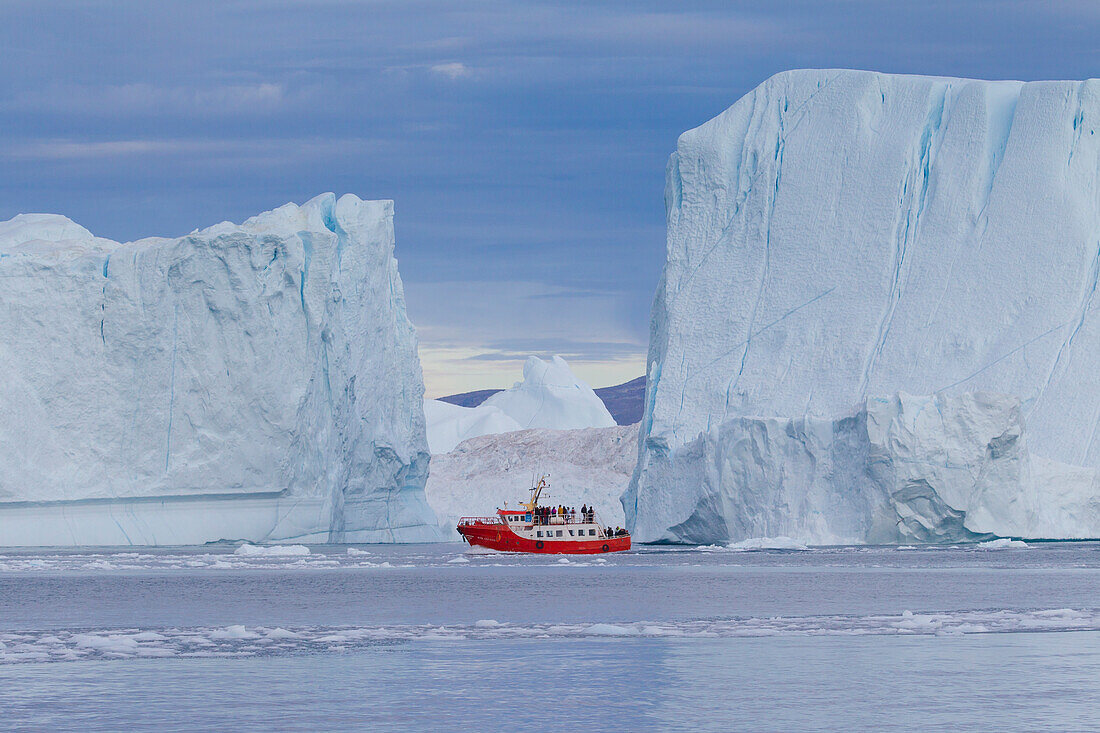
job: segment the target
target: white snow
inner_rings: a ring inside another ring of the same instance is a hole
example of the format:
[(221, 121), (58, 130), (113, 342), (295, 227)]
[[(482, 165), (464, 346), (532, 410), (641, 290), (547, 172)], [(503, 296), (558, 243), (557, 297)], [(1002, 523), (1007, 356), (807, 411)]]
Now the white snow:
[(619, 497), (627, 486), (637, 458), (637, 425), (576, 430), (530, 430), (478, 437), (464, 442), (450, 453), (432, 456), (431, 468), (425, 490), (427, 500), (439, 519), (442, 530), (454, 539), (459, 539), (454, 523), (463, 515), (490, 515), (506, 501), (513, 507), (526, 498), (533, 479), (539, 474), (550, 474), (551, 489), (542, 502), (580, 507), (584, 505), (596, 507), (598, 521), (605, 525), (624, 526), (625, 519)]
[(189, 544), (221, 539), (264, 541), (407, 541), (435, 539), (435, 521), (421, 494), (429, 457), (424, 431), (421, 373), (393, 250), (393, 203), (324, 194), (300, 206), (289, 204), (236, 225), (227, 222), (178, 238), (150, 238), (124, 244), (99, 238), (62, 216), (31, 214), (0, 223), (0, 334), (0, 536), (4, 545), (131, 544)]
[(682, 135), (667, 168), (668, 258), (653, 309), (646, 408), (641, 427), (639, 465), (623, 503), (638, 540), (670, 539), (705, 543), (787, 533), (816, 543), (882, 541), (930, 542), (994, 535), (1055, 538), (1100, 536), (1100, 372), (1094, 368), (1100, 333), (1094, 298), (1100, 267), (1100, 134), (1100, 82), (994, 82), (815, 69), (777, 74), (712, 121)]
[(309, 548), (302, 545), (283, 545), (261, 546), (249, 544), (243, 544), (234, 551), (234, 555), (247, 556), (282, 557), (291, 556), (305, 556), (310, 554)]
[(448, 453), (465, 440), (475, 437), (533, 428), (560, 430), (615, 426), (615, 420), (589, 385), (575, 376), (564, 359), (555, 355), (549, 363), (531, 355), (524, 365), (523, 380), (514, 384), (512, 388), (494, 394), (478, 407), (467, 408), (435, 400), (426, 400), (424, 404), (428, 439), (432, 454)]

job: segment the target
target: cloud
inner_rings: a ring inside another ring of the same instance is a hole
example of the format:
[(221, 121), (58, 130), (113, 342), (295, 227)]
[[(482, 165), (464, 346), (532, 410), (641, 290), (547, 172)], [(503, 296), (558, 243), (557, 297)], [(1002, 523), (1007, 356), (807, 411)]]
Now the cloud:
[(471, 355), (467, 359), (475, 361), (521, 361), (532, 355), (548, 358), (554, 355), (559, 355), (568, 360), (601, 361), (620, 359), (635, 359), (646, 352), (646, 346), (635, 341), (620, 341), (582, 340), (567, 338), (542, 338), (531, 336), (524, 338), (512, 338), (495, 340), (484, 345), (484, 350)]
[(546, 358), (558, 354), (567, 360), (581, 378), (598, 386), (621, 383), (645, 373), (647, 341), (622, 293), (561, 287), (539, 282), (474, 281), (419, 283), (405, 281), (406, 305), (418, 332), (425, 383), (430, 395), (442, 395), (482, 388), (507, 386), (519, 378), (524, 361), (530, 354)]
[(85, 140), (61, 138), (54, 139), (11, 140), (0, 142), (0, 158), (15, 160), (61, 161), (66, 160), (117, 158), (137, 156), (155, 157), (190, 156), (193, 163), (210, 158), (226, 161), (248, 160), (256, 164), (266, 160), (285, 162), (322, 159), (354, 153), (363, 153), (386, 146), (385, 141), (362, 138), (342, 139), (301, 138), (203, 139), (176, 138), (156, 139)]
[(477, 358), (481, 352), (473, 348), (441, 348), (421, 343), (419, 349), (427, 397), (432, 398), (487, 388), (507, 388), (522, 378), (522, 370), (527, 357), (532, 354), (545, 358), (558, 354), (564, 357), (576, 375), (596, 388), (624, 383), (645, 374), (645, 357), (624, 356), (606, 359), (593, 359), (556, 351), (544, 352), (523, 352), (515, 358), (498, 360)]
[(103, 113), (114, 115), (134, 114), (159, 116), (172, 113), (226, 114), (266, 113), (280, 108), (288, 96), (282, 83), (262, 82), (252, 84), (218, 84), (206, 86), (167, 86), (139, 83), (116, 85), (84, 84), (80, 85), (54, 84), (43, 89), (29, 90), (17, 94), (2, 107), (11, 111), (96, 114)]
[(433, 73), (454, 80), (461, 78), (471, 76), (471, 69), (461, 62), (449, 62), (432, 65), (429, 70)]

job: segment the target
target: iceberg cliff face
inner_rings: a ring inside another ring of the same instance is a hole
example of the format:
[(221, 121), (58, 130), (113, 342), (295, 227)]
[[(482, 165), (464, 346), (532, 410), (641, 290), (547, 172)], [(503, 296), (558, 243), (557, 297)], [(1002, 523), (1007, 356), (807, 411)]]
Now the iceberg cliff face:
[(228, 222), (175, 239), (153, 238), (122, 244), (98, 238), (62, 216), (23, 215), (0, 225), (0, 272), (5, 286), (0, 304), (0, 462), (0, 544), (165, 544), (241, 538), (253, 540), (382, 541), (432, 539), (436, 523), (422, 496), (428, 461), (415, 333), (406, 316), (402, 287), (393, 253), (392, 203), (325, 194), (301, 206), (290, 204), (235, 225)]
[(809, 544), (907, 543), (971, 541), (997, 535), (1083, 537), (1100, 519), (1100, 506), (1088, 508), (1088, 496), (1079, 491), (1067, 502), (1086, 515), (1083, 522), (1053, 511), (1045, 491), (1034, 481), (1017, 399), (1002, 395), (980, 393), (951, 397), (918, 397), (900, 394), (891, 399), (873, 398), (851, 415), (831, 420), (812, 418), (738, 418), (725, 422), (675, 452), (671, 460), (651, 463), (648, 490), (637, 495), (635, 527), (639, 540), (708, 543), (760, 537), (791, 537)]
[[(963, 399), (968, 392), (989, 391), (1017, 398), (1029, 454), (1024, 473), (1046, 460), (1090, 470), (1100, 466), (1100, 374), (1091, 364), (1100, 349), (1100, 320), (1093, 308), (1100, 260), (1100, 82), (989, 82), (843, 71), (797, 71), (776, 75), (710, 122), (681, 136), (667, 170), (668, 259), (653, 309), (646, 408), (641, 427), (640, 461), (624, 503), (628, 518), (644, 529), (637, 540), (684, 536), (673, 528), (693, 499), (677, 495), (670, 477), (696, 461), (715, 466), (704, 454), (709, 440), (718, 450), (745, 444), (733, 434), (754, 426), (796, 434), (809, 430), (809, 439), (863, 413), (873, 418), (876, 396), (905, 392)], [(966, 513), (966, 531), (1010, 534), (1020, 528), (1071, 537), (1056, 518), (1028, 524), (1006, 508), (984, 501), (962, 506), (936, 493), (946, 506)], [(721, 473), (712, 496), (743, 495), (748, 502), (770, 460), (780, 473), (799, 464), (773, 453), (748, 461), (745, 474)], [(754, 522), (752, 508), (724, 506), (721, 526), (692, 536), (699, 542), (741, 538), (740, 520)], [(804, 539), (870, 541), (869, 524), (835, 530), (830, 526)], [(928, 460), (943, 432), (916, 431), (915, 460)], [(841, 490), (841, 479), (814, 473), (822, 490)], [(993, 421), (1001, 409), (987, 406), (968, 417)], [(871, 427), (858, 443), (869, 451), (876, 444)], [(998, 494), (996, 501), (1017, 505), (1025, 498)], [(998, 471), (1006, 464), (998, 458), (982, 465)], [(763, 443), (786, 451), (786, 439)], [(1100, 534), (1096, 524), (1074, 530)], [(921, 539), (915, 528), (900, 537)], [(1072, 511), (1087, 524), (1091, 513)], [(777, 508), (798, 516), (797, 506)], [(1081, 493), (1069, 502), (1080, 510)]]

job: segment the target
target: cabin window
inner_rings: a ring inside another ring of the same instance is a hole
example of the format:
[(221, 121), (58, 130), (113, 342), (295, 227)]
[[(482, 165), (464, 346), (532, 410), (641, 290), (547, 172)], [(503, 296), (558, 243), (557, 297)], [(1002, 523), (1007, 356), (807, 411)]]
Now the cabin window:
[(538, 531), (537, 534), (537, 536), (541, 538), (543, 536), (543, 532), (542, 531)]
[(574, 531), (570, 529), (569, 531), (569, 535), (572, 536), (574, 536)]
[(563, 531), (561, 530), (557, 530), (556, 532), (556, 536), (558, 537), (562, 537), (563, 535)]
[(596, 530), (594, 529), (590, 529), (589, 531), (589, 535), (591, 536), (595, 536), (596, 534)]

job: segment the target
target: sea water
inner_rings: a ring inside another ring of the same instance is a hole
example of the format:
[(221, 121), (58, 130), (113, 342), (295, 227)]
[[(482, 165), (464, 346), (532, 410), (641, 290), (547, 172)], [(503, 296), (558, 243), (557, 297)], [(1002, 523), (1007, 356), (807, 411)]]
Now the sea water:
[(628, 553), (571, 558), (474, 552), (459, 544), (301, 548), (275, 554), (224, 547), (0, 552), (0, 729), (101, 730), (608, 730), (784, 730), (987, 728), (1014, 730), (1091, 728), (1100, 709), (1100, 544), (1044, 543), (1022, 547), (1003, 544), (926, 549), (861, 547), (736, 551), (725, 548), (640, 548)]

